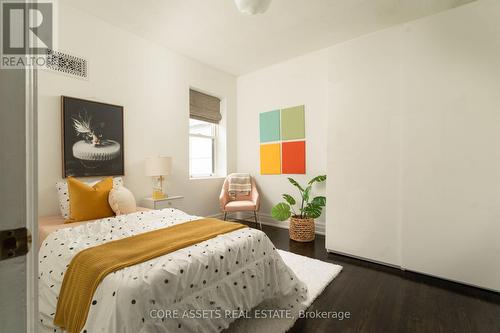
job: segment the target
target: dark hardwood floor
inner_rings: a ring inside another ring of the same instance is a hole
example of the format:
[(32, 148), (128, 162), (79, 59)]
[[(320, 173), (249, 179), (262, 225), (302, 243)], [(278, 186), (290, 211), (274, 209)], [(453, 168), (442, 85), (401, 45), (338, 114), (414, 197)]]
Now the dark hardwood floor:
[[(325, 249), (325, 238), (319, 235), (313, 243), (300, 243), (289, 240), (288, 230), (263, 225), (263, 230), (278, 248), (309, 257), (343, 266), (343, 270), (310, 306), (309, 311), (349, 311), (351, 315), (350, 319), (339, 320), (335, 319), (299, 319), (289, 333), (306, 332), (354, 332), (387, 333), (393, 332), (404, 333), (472, 332), (477, 333), (500, 333), (500, 294), (415, 273), (409, 272), (339, 255), (327, 253)], [(255, 225), (249, 222), (250, 227)]]

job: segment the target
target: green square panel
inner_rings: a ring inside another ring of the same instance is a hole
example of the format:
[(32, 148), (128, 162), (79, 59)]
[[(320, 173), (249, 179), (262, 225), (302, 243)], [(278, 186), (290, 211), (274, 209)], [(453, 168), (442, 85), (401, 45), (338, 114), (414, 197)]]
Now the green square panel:
[(280, 112), (281, 111), (277, 110), (272, 111), (260, 113), (260, 143), (279, 141), (280, 139)]
[(282, 128), (281, 126), (282, 134), (282, 140), (286, 140), (305, 139), (305, 122), (304, 105), (287, 108), (281, 110), (281, 116)]

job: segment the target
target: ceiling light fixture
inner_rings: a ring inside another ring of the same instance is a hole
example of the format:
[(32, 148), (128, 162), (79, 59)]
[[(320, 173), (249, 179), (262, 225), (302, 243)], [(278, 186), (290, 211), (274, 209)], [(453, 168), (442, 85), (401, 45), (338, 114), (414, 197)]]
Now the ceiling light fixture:
[(254, 15), (263, 13), (268, 9), (271, 2), (271, 0), (234, 0), (236, 5), (236, 6), (241, 13), (248, 15)]

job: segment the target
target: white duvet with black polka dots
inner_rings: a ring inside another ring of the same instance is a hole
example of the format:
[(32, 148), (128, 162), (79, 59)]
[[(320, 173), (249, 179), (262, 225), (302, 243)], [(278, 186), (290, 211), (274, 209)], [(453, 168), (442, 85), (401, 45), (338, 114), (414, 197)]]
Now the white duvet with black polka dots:
[[(284, 309), (293, 309), (306, 298), (307, 291), (304, 285), (285, 264), (269, 239), (263, 232), (250, 228), (244, 228), (121, 270), (107, 276), (96, 290), (85, 326), (82, 331), (87, 333), (192, 332), (218, 332), (228, 327), (230, 323), (265, 300), (275, 300), (271, 304)], [(175, 209), (166, 209), (136, 213), (95, 221), (73, 228), (61, 229), (49, 235), (42, 244), (39, 254), (39, 288), (40, 332), (64, 332), (53, 324), (58, 295), (65, 271), (74, 255), (83, 249), (118, 239), (201, 218)]]

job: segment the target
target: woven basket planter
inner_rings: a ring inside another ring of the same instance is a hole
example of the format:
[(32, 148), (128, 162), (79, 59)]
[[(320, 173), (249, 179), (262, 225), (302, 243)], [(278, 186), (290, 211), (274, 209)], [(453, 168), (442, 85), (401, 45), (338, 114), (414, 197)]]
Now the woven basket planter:
[(292, 217), (290, 219), (289, 233), (290, 239), (299, 242), (309, 242), (315, 240), (315, 228), (314, 219), (310, 218), (303, 219)]

